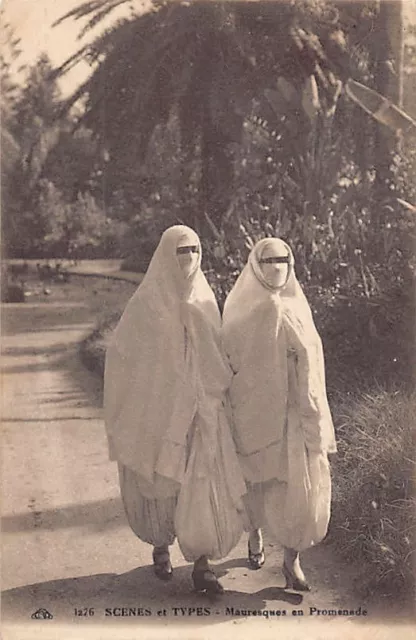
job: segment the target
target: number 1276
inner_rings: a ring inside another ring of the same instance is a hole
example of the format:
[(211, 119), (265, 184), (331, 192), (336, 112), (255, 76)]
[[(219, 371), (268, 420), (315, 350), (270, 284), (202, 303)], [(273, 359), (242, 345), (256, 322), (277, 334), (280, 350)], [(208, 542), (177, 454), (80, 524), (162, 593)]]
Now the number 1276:
[(74, 611), (74, 616), (81, 617), (89, 617), (94, 616), (95, 612), (95, 611), (93, 607), (88, 608), (84, 607), (86, 608), (75, 608)]

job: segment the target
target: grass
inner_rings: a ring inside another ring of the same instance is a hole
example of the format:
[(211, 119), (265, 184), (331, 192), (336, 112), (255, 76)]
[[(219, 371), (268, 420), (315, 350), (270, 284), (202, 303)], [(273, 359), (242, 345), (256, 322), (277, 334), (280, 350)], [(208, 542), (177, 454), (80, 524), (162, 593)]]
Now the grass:
[(347, 560), (357, 565), (356, 587), (361, 596), (381, 594), (391, 597), (403, 598), (414, 593), (416, 506), (414, 483), (416, 461), (415, 452), (415, 437), (416, 393), (393, 392), (380, 389), (338, 403), (334, 414), (339, 452), (333, 468), (333, 481), (334, 489), (330, 541), (339, 553)]

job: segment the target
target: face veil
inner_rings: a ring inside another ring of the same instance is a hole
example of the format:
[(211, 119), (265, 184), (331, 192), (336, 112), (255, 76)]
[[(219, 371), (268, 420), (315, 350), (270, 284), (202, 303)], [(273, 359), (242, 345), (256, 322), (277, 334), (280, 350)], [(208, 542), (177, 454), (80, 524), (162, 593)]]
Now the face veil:
[(288, 246), (281, 240), (277, 238), (267, 238), (257, 244), (252, 259), (251, 264), (254, 274), (262, 285), (267, 289), (273, 292), (283, 289), (287, 283), (293, 268), (293, 256)]

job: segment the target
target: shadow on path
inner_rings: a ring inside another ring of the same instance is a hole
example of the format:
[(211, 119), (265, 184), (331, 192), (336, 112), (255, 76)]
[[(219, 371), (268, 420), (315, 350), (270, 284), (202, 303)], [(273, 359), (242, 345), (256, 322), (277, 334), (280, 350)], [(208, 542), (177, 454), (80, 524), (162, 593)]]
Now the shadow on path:
[(19, 423), (23, 422), (28, 423), (58, 423), (72, 421), (87, 420), (94, 420), (97, 418), (90, 416), (74, 416), (66, 417), (58, 416), (50, 418), (31, 418), (21, 417), (23, 418), (16, 417), (10, 418), (6, 416), (2, 416), (2, 423)]
[(77, 325), (85, 323), (89, 318), (89, 310), (83, 303), (68, 303), (60, 302), (58, 303), (46, 303), (11, 305), (2, 305), (1, 311), (2, 327), (2, 334), (5, 336), (14, 336), (22, 333), (33, 334), (52, 331), (71, 330), (76, 329)]
[(36, 523), (31, 512), (2, 517), (2, 533), (10, 533), (25, 532), (42, 529), (52, 531), (65, 528), (80, 527), (88, 527), (87, 532), (107, 530), (111, 528), (126, 526), (126, 521), (123, 506), (120, 498), (111, 498), (53, 509), (37, 511)]
[[(6, 620), (12, 618), (16, 621), (28, 618), (36, 609), (43, 607), (52, 613), (55, 619), (66, 621), (74, 619), (74, 607), (94, 608), (94, 618), (96, 622), (108, 621), (123, 618), (123, 622), (133, 621), (137, 624), (161, 624), (169, 617), (169, 624), (174, 623), (213, 624), (229, 619), (257, 615), (262, 617), (261, 611), (266, 607), (276, 613), (271, 617), (288, 617), (290, 609), (301, 606), (302, 596), (279, 587), (267, 587), (252, 593), (227, 588), (222, 597), (210, 598), (205, 594), (199, 594), (194, 591), (191, 579), (191, 565), (175, 566), (173, 581), (166, 583), (161, 582), (154, 576), (152, 565), (146, 565), (122, 574), (106, 573), (45, 582), (12, 589), (3, 592), (2, 599), (3, 616)], [(245, 566), (245, 559), (216, 565), (217, 576), (222, 577), (238, 562), (238, 566)], [(152, 614), (138, 617), (132, 613), (128, 614), (128, 608), (137, 612), (137, 608), (146, 609)], [(159, 617), (156, 612), (162, 609), (166, 610), (166, 617)], [(198, 616), (196, 608), (204, 608), (205, 612)], [(125, 614), (121, 617), (121, 608), (125, 608)], [(181, 606), (184, 610), (184, 616), (182, 611), (175, 611)], [(105, 609), (110, 609), (111, 615), (106, 614)]]

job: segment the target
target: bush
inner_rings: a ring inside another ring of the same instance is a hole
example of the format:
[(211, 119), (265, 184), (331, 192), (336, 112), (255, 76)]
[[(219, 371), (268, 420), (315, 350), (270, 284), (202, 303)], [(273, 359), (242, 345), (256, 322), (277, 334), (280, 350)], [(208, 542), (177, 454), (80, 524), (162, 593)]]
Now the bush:
[(354, 399), (348, 398), (339, 404), (335, 413), (339, 455), (333, 467), (333, 510), (329, 540), (343, 557), (357, 566), (356, 589), (363, 597), (376, 593), (403, 598), (413, 594), (416, 514), (416, 503), (412, 483), (415, 466), (415, 444), (414, 417), (416, 413), (416, 394), (393, 393), (381, 390), (372, 394), (364, 394)]
[(135, 251), (130, 253), (122, 262), (121, 267), (122, 270), (135, 272), (138, 273), (145, 273), (148, 267), (153, 254), (156, 247), (149, 247), (149, 242), (140, 242), (137, 247)]
[(161, 236), (164, 230), (170, 226), (177, 223), (177, 220), (166, 213), (163, 202), (159, 208), (154, 202), (151, 206), (143, 206), (140, 214), (130, 223), (123, 239), (123, 249), (125, 258), (122, 264), (122, 269), (139, 273), (144, 273), (147, 269), (151, 259), (158, 245)]
[(105, 363), (105, 358), (108, 341), (121, 316), (123, 309), (121, 309), (101, 319), (92, 333), (81, 343), (80, 350), (81, 360), (86, 368), (99, 376), (103, 382)]
[[(398, 258), (399, 264), (386, 264), (382, 269), (376, 262), (367, 261), (368, 281), (373, 283), (370, 291), (364, 287), (362, 279), (352, 265), (345, 265), (345, 272), (337, 277), (334, 264), (334, 276), (332, 281), (321, 282), (318, 278), (312, 277), (308, 279), (295, 251), (296, 270), (313, 312), (316, 324), (324, 344), (329, 389), (348, 392), (355, 389), (368, 390), (378, 384), (388, 388), (402, 386), (407, 389), (414, 384), (416, 345), (414, 339), (415, 295), (415, 282), (408, 256), (402, 255)], [(274, 235), (272, 227), (251, 221), (249, 234), (246, 226), (241, 225), (241, 230), (230, 237), (204, 242), (204, 260), (207, 277), (222, 309), (226, 297), (246, 262), (250, 248), (259, 238)], [(380, 251), (378, 261), (382, 262), (384, 256)], [(289, 238), (289, 245), (297, 244)]]
[(10, 284), (5, 284), (1, 289), (1, 302), (12, 303), (21, 303), (25, 302), (25, 297), (24, 286), (21, 284), (12, 283)]
[(326, 360), (326, 374), (329, 393), (354, 393), (359, 390), (372, 392), (378, 386), (392, 390), (413, 388), (415, 380), (415, 370), (416, 346), (414, 338), (415, 300), (411, 286), (391, 285), (389, 288), (369, 299), (352, 293), (348, 296), (334, 296), (332, 293), (306, 289), (314, 314), (316, 323), (323, 340)]

